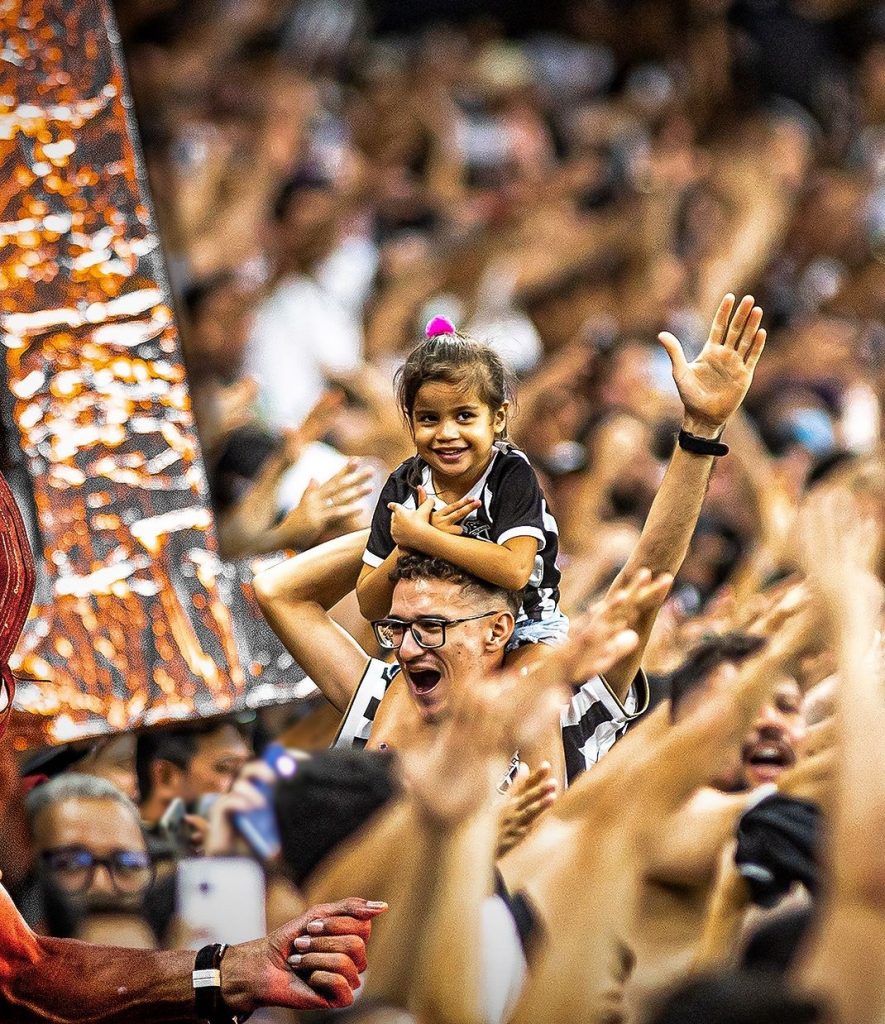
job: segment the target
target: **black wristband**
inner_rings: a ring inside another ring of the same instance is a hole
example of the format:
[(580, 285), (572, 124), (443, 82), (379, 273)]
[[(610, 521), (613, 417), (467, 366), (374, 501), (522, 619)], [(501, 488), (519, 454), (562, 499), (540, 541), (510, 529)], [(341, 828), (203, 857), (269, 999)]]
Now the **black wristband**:
[(221, 992), (221, 962), (228, 945), (215, 943), (202, 948), (196, 955), (192, 978), (195, 1000), (195, 1008), (197, 1017), (212, 1024), (237, 1024), (237, 1019), (226, 1005)]
[(716, 439), (705, 438), (690, 433), (684, 429), (680, 429), (678, 436), (678, 443), (680, 448), (693, 454), (718, 457), (728, 454), (729, 446)]

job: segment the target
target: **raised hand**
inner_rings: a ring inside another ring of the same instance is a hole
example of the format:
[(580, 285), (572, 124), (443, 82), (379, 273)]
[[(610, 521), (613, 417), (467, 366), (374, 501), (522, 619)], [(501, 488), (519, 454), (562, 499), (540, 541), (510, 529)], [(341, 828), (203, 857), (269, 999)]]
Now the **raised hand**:
[(847, 625), (861, 616), (869, 619), (871, 606), (877, 610), (881, 600), (881, 587), (871, 571), (879, 546), (878, 528), (873, 520), (862, 516), (851, 494), (847, 490), (831, 489), (810, 497), (801, 510), (799, 517), (800, 557), (813, 589), (823, 598), (827, 611), (833, 620)]
[(735, 310), (735, 296), (729, 293), (723, 299), (715, 316), (708, 339), (699, 355), (692, 363), (687, 363), (680, 341), (668, 331), (657, 335), (671, 361), (674, 380), (685, 409), (685, 430), (704, 436), (715, 436), (741, 404), (752, 382), (754, 371), (765, 344), (766, 331), (761, 328), (762, 309), (754, 304), (753, 296), (745, 296)]
[(530, 830), (539, 816), (555, 802), (558, 794), (558, 784), (550, 764), (545, 761), (536, 769), (530, 772), (527, 765), (520, 763), (520, 771), (508, 792), (500, 812), (498, 834), (497, 857), (501, 857), (520, 842)]
[(660, 603), (673, 582), (672, 575), (664, 573), (656, 577), (646, 568), (641, 568), (623, 586), (611, 591), (572, 623), (568, 643), (555, 652), (555, 657), (562, 662), (570, 683), (578, 682), (599, 674), (604, 674), (635, 649), (639, 639), (634, 627), (643, 611)]
[(361, 500), (371, 492), (373, 471), (370, 466), (361, 465), (359, 460), (352, 459), (325, 483), (319, 484), (312, 480), (306, 488), (298, 505), (290, 511), (277, 529), (285, 543), (279, 545), (300, 549), (309, 547), (321, 537), (341, 526), (336, 535), (351, 531), (351, 525), (348, 521), (362, 510)]

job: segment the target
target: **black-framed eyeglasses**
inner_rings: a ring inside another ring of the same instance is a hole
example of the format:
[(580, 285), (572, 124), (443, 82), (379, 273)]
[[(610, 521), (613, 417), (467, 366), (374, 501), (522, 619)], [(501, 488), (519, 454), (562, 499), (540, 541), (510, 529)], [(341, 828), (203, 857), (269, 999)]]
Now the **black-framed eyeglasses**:
[(153, 879), (154, 871), (152, 862), (147, 852), (131, 850), (117, 850), (106, 857), (98, 857), (84, 847), (64, 847), (44, 851), (41, 855), (43, 863), (62, 887), (72, 892), (85, 891), (91, 887), (97, 866), (104, 866), (116, 891), (122, 894), (134, 894), (146, 889)]
[(500, 610), (497, 610), (452, 620), (434, 617), (423, 617), (413, 620), (406, 620), (390, 617), (373, 621), (372, 626), (378, 645), (387, 650), (399, 650), (404, 640), (406, 631), (410, 632), (416, 644), (424, 649), (438, 649), (446, 643), (447, 629), (460, 624), (499, 614)]

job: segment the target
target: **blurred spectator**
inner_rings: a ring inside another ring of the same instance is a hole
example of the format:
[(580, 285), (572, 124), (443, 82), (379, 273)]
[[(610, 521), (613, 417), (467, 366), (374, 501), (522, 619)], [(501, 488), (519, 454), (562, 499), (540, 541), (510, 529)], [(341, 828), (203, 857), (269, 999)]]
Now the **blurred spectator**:
[(162, 728), (138, 735), (136, 763), (141, 801), (140, 807), (142, 820), (155, 826), (175, 799), (181, 799), (193, 812), (197, 800), (205, 794), (224, 793), (230, 789), (240, 770), (250, 755), (250, 748), (237, 724), (231, 719), (217, 719), (185, 725)]
[(37, 892), (50, 934), (60, 935), (57, 926), (66, 909), (70, 917), (69, 934), (74, 937), (86, 936), (98, 918), (113, 917), (116, 944), (138, 948), (153, 948), (157, 939), (143, 917), (144, 902), (155, 876), (136, 806), (107, 780), (70, 772), (35, 788), (25, 802), (37, 864)]

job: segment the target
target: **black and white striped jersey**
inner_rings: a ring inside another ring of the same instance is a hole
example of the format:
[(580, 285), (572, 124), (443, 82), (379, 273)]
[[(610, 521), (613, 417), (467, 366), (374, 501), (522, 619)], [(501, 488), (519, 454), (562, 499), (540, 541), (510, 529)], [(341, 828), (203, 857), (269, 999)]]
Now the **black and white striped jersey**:
[[(644, 673), (640, 670), (622, 706), (601, 676), (595, 676), (576, 689), (571, 701), (561, 711), (562, 738), (565, 757), (567, 780), (569, 784), (585, 770), (592, 767), (614, 744), (625, 731), (630, 721), (642, 714), (648, 704), (649, 689)], [(400, 668), (397, 664), (369, 658), (362, 677), (339, 727), (333, 747), (363, 748), (367, 743), (380, 702)]]

